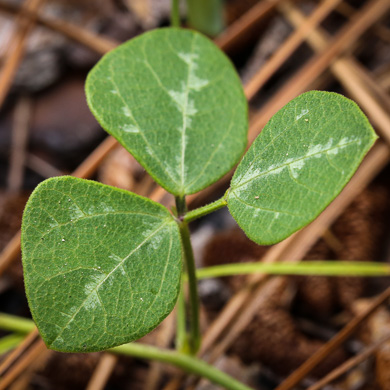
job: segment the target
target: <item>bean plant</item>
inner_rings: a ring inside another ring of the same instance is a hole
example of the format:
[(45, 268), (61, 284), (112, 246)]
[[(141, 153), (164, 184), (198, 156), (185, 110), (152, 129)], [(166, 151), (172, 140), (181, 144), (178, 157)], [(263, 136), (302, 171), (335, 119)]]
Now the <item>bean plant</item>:
[[(31, 195), (24, 213), (22, 229), (22, 247), (25, 285), (31, 313), (44, 341), (49, 348), (65, 352), (88, 352), (105, 350), (140, 338), (155, 328), (174, 309), (180, 293), (180, 302), (187, 301), (186, 308), (178, 306), (178, 350), (194, 356), (201, 345), (196, 272), (188, 225), (191, 221), (226, 206), (237, 223), (250, 239), (263, 246), (277, 243), (308, 224), (320, 214), (348, 182), (377, 137), (367, 119), (353, 101), (335, 93), (311, 91), (298, 96), (274, 115), (247, 151), (248, 109), (241, 82), (231, 62), (208, 38), (194, 31), (175, 28), (164, 28), (148, 32), (125, 43), (103, 57), (89, 74), (85, 85), (88, 105), (101, 126), (129, 151), (158, 184), (175, 197), (176, 206), (172, 210), (134, 193), (95, 182), (71, 177), (55, 177), (42, 182)], [(199, 209), (187, 211), (186, 196), (199, 192), (217, 181), (237, 165), (230, 186), (222, 198)], [(188, 285), (188, 294), (183, 293)]]

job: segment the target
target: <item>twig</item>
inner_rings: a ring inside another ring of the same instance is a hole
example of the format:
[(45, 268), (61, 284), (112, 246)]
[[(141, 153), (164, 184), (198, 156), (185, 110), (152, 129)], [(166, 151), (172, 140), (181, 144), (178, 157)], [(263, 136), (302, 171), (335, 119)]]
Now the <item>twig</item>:
[(23, 355), (18, 361), (6, 374), (2, 379), (0, 383), (0, 390), (4, 390), (22, 373), (45, 351), (48, 351), (44, 343), (41, 339), (38, 339), (36, 343), (26, 352)]
[(12, 262), (13, 260), (17, 258), (18, 254), (20, 253), (21, 233), (19, 230), (8, 243), (2, 251), (0, 255), (0, 277)]
[(32, 344), (37, 338), (38, 336), (38, 330), (35, 328), (36, 329), (32, 330), (19, 346), (13, 351), (12, 351), (6, 359), (1, 363), (0, 368), (0, 376), (2, 376), (11, 366)]
[(354, 331), (383, 303), (390, 298), (390, 287), (389, 287), (373, 301), (367, 309), (353, 319), (335, 336), (327, 343), (323, 346), (295, 371), (281, 384), (274, 390), (290, 390), (300, 382), (305, 376), (331, 353), (341, 345), (345, 340), (349, 338)]
[(345, 27), (334, 37), (329, 45), (320, 53), (316, 55), (294, 75), (286, 85), (268, 101), (268, 102), (253, 119), (249, 131), (249, 138), (251, 142), (254, 139), (273, 114), (289, 101), (307, 89), (312, 81), (322, 73), (331, 63), (335, 58), (350, 47), (352, 43), (366, 31), (390, 9), (390, 2), (383, 0), (371, 0), (365, 5)]
[(37, 173), (44, 178), (48, 178), (58, 176), (64, 175), (65, 173), (57, 168), (50, 164), (46, 161), (32, 153), (28, 153), (26, 157), (26, 160), (25, 165), (32, 170)]
[(117, 141), (111, 136), (109, 136), (86, 158), (72, 174), (72, 176), (83, 178), (88, 178), (93, 175), (96, 169), (106, 156), (109, 152), (113, 150), (117, 144)]
[(96, 368), (95, 369), (93, 374), (90, 379), (86, 388), (86, 390), (100, 390), (104, 389), (109, 378), (118, 360), (118, 357), (112, 354), (104, 353), (100, 359)]
[[(383, 108), (381, 104), (388, 102), (389, 98), (382, 95), (387, 95), (370, 77), (369, 75), (362, 71), (358, 64), (352, 58), (342, 58), (335, 61), (330, 67), (332, 72), (338, 79), (354, 100), (357, 101), (379, 130), (384, 139), (390, 144), (390, 118), (387, 108)], [(294, 26), (298, 26), (306, 20), (303, 14), (297, 8), (286, 2), (281, 9), (285, 16)], [(325, 33), (318, 28), (310, 34), (307, 39), (311, 46), (318, 51), (324, 50), (327, 45), (327, 37)], [(381, 100), (375, 98), (371, 93), (375, 92)]]
[[(390, 42), (390, 31), (387, 27), (382, 24), (384, 23), (379, 23), (374, 26), (373, 25), (373, 30), (378, 37), (383, 40)], [(345, 1), (340, 4), (339, 5), (336, 9), (340, 14), (348, 18), (350, 18), (356, 13), (356, 9), (352, 6), (346, 2)]]
[(14, 117), (12, 133), (12, 143), (10, 163), (10, 167), (8, 175), (8, 190), (11, 192), (18, 192), (22, 187), (23, 181), (24, 165), (26, 157), (26, 150), (28, 137), (29, 125), (31, 114), (31, 100), (27, 97), (21, 97), (16, 107), (14, 113)]
[[(36, 22), (42, 25), (60, 33), (69, 38), (91, 49), (100, 54), (104, 54), (117, 46), (120, 43), (97, 34), (95, 34), (86, 29), (71, 23), (58, 19), (48, 18), (40, 14), (36, 15), (30, 11), (29, 11), (24, 14), (31, 20), (36, 18)], [(3, 11), (14, 14), (19, 12), (20, 8), (12, 4), (0, 2), (0, 11)]]
[(283, 0), (269, 0), (267, 1), (261, 1), (247, 12), (230, 26), (216, 38), (215, 43), (222, 49), (228, 52), (232, 50), (238, 46), (243, 36), (251, 34), (253, 30), (258, 24), (263, 19), (274, 9), (276, 5), (280, 3)]
[(364, 68), (361, 64), (356, 61), (350, 61), (349, 65), (352, 71), (356, 73), (360, 80), (369, 88), (372, 93), (376, 95), (378, 101), (382, 103), (386, 108), (388, 113), (390, 110), (390, 96), (374, 77), (374, 76), (368, 69)]
[[(36, 13), (43, 4), (45, 0), (26, 0), (21, 9), (18, 20), (17, 30), (11, 40), (7, 51), (8, 55), (6, 58), (0, 73), (0, 107), (2, 106), (10, 88), (20, 62), (21, 62), (25, 48), (27, 36), (35, 24), (35, 17)], [(25, 17), (26, 12), (35, 16), (30, 19)]]
[(246, 86), (245, 90), (247, 98), (250, 100), (263, 86), (277, 70), (291, 55), (316, 26), (318, 26), (326, 17), (342, 0), (324, 0), (306, 20), (298, 26), (292, 35), (285, 41), (275, 53), (254, 76)]
[(370, 346), (366, 348), (360, 353), (358, 355), (351, 358), (341, 365), (332, 371), (323, 378), (314, 384), (310, 386), (307, 390), (319, 390), (323, 388), (332, 381), (336, 379), (347, 372), (347, 371), (356, 366), (368, 358), (384, 345), (384, 343), (390, 339), (390, 334), (388, 334), (380, 339), (380, 340), (374, 343)]

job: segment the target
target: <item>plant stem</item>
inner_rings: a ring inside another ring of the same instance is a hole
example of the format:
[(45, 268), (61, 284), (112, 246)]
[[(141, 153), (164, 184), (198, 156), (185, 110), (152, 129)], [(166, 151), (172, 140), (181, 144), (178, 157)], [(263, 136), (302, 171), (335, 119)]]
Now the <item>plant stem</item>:
[(174, 27), (180, 27), (180, 19), (179, 4), (179, 0), (172, 0), (171, 11), (171, 26)]
[(35, 327), (34, 323), (32, 320), (24, 318), (3, 313), (0, 313), (0, 329), (25, 334), (23, 333), (28, 333), (32, 331)]
[(236, 263), (203, 268), (197, 270), (197, 278), (202, 279), (216, 277), (220, 277), (244, 274), (260, 273), (286, 275), (311, 275), (334, 276), (390, 276), (390, 266), (384, 263), (366, 262), (334, 261), (305, 261), (301, 263), (283, 263), (267, 264), (258, 262), (254, 263)]
[(185, 199), (185, 196), (176, 196), (175, 198), (176, 206), (176, 210), (178, 218), (182, 218), (187, 211), (187, 207)]
[(190, 239), (190, 234), (187, 222), (181, 221), (179, 225), (183, 248), (183, 252), (185, 265), (185, 269), (187, 274), (188, 282), (189, 303), (188, 306), (188, 327), (189, 325), (188, 340), (189, 352), (194, 355), (195, 355), (199, 348), (201, 341), (199, 321), (199, 301), (197, 285), (196, 271), (192, 246)]
[(25, 338), (25, 336), (20, 334), (12, 334), (5, 336), (0, 339), (0, 355), (2, 355), (7, 352), (17, 347)]
[(189, 346), (187, 342), (188, 341), (186, 331), (186, 309), (184, 291), (184, 285), (183, 276), (182, 274), (180, 291), (176, 307), (177, 324), (176, 335), (176, 349), (180, 352), (188, 354), (189, 352)]
[(220, 371), (214, 367), (195, 357), (187, 355), (174, 351), (161, 349), (142, 344), (132, 343), (111, 349), (110, 351), (139, 358), (156, 360), (164, 363), (168, 363), (176, 366), (191, 374), (195, 374), (208, 379), (226, 389), (231, 390), (252, 390), (249, 387), (237, 381), (228, 375)]
[(224, 196), (216, 201), (205, 206), (196, 209), (189, 212), (185, 214), (183, 220), (188, 223), (196, 219), (215, 211), (226, 206), (228, 204)]
[[(186, 275), (188, 279), (188, 291), (189, 295), (188, 316), (188, 321), (189, 331), (187, 335), (187, 341), (181, 345), (183, 346), (188, 345), (188, 353), (195, 355), (199, 348), (201, 340), (199, 322), (199, 300), (197, 288), (196, 270), (192, 246), (190, 239), (190, 234), (187, 222), (183, 220), (183, 217), (187, 211), (185, 196), (182, 197), (178, 196), (175, 198), (176, 202), (176, 206), (178, 221), (182, 243), (184, 262)], [(186, 322), (185, 324), (179, 324), (179, 327), (187, 326)], [(184, 300), (184, 292), (182, 288), (183, 298)], [(178, 318), (179, 321), (185, 319)]]
[[(143, 344), (135, 343), (131, 343), (110, 349), (111, 352), (146, 359), (151, 359), (176, 366), (184, 370), (189, 373), (198, 375), (208, 379), (213, 382), (229, 390), (253, 390), (242, 384), (231, 377), (212, 366), (197, 358), (176, 351), (161, 349)], [(0, 329), (7, 330), (24, 334), (30, 333), (35, 327), (34, 323), (32, 320), (10, 315), (4, 313), (0, 313)], [(18, 335), (12, 335), (6, 343), (16, 345), (18, 340)]]

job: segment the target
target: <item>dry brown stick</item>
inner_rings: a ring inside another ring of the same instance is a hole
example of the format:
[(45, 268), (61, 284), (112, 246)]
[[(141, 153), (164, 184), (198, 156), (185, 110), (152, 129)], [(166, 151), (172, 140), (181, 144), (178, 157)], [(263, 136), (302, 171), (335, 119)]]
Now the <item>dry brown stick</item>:
[(280, 3), (283, 0), (269, 0), (267, 1), (261, 1), (242, 16), (230, 26), (216, 38), (215, 42), (218, 46), (224, 50), (229, 51), (235, 48), (239, 43), (242, 36), (251, 33), (254, 27), (266, 16), (274, 9), (276, 5)]
[(93, 374), (90, 379), (86, 388), (86, 390), (101, 390), (105, 388), (107, 382), (110, 377), (113, 370), (119, 358), (115, 355), (107, 353), (104, 353), (100, 359), (95, 369)]
[(85, 159), (71, 175), (76, 177), (83, 178), (88, 178), (93, 175), (99, 165), (107, 155), (111, 151), (112, 151), (117, 144), (117, 141), (111, 136), (109, 136)]
[(31, 100), (26, 96), (20, 98), (14, 112), (14, 117), (12, 131), (12, 144), (8, 176), (8, 190), (12, 192), (19, 192), (23, 184), (24, 164), (26, 159), (26, 151), (31, 113)]
[(270, 59), (259, 70), (249, 82), (245, 89), (246, 95), (249, 100), (258, 92), (269, 79), (291, 55), (316, 26), (318, 26), (342, 0), (324, 0), (313, 12), (289, 37), (280, 47)]
[(10, 353), (5, 360), (1, 363), (0, 368), (0, 376), (2, 376), (11, 366), (30, 346), (36, 339), (38, 336), (38, 331), (35, 327), (35, 329), (29, 333), (19, 346)]
[[(104, 54), (115, 47), (120, 43), (118, 42), (99, 35), (95, 34), (84, 28), (68, 22), (59, 19), (49, 18), (43, 15), (39, 14), (36, 17), (36, 22), (55, 31), (56, 31), (73, 40), (86, 46), (100, 54)], [(0, 11), (14, 14), (19, 13), (20, 7), (4, 2), (0, 2)], [(35, 16), (31, 11), (26, 13), (26, 16), (32, 20)]]
[(362, 352), (355, 356), (349, 359), (338, 367), (332, 371), (323, 378), (310, 386), (307, 390), (319, 390), (345, 373), (349, 370), (355, 367), (362, 362), (368, 358), (376, 352), (382, 347), (384, 343), (390, 339), (390, 333), (379, 340), (363, 350)]
[[(215, 41), (220, 48), (227, 51), (231, 49), (241, 41), (243, 36), (251, 32), (253, 28), (273, 10), (277, 4), (283, 0), (267, 0), (259, 3), (253, 7), (234, 23), (225, 30)], [(61, 33), (67, 37), (101, 54), (104, 54), (117, 46), (120, 43), (97, 34), (92, 33), (88, 30), (82, 27), (58, 19), (48, 18), (42, 15), (38, 15), (36, 21), (41, 24), (53, 30)], [(4, 2), (0, 2), (0, 10), (6, 12), (14, 14), (19, 11), (19, 7)], [(32, 17), (32, 13), (27, 12), (25, 16)]]
[(35, 15), (45, 0), (26, 0), (21, 9), (17, 25), (17, 29), (9, 44), (5, 61), (0, 73), (0, 107), (1, 107), (6, 97), (11, 86), (19, 64), (23, 56), (27, 37), (29, 33), (35, 24), (34, 18), (25, 17), (25, 13), (27, 12), (32, 15)]
[(307, 89), (312, 81), (324, 71), (331, 63), (336, 58), (344, 51), (387, 12), (390, 8), (390, 3), (386, 0), (370, 0), (332, 40), (325, 50), (316, 55), (303, 66), (278, 93), (275, 94), (253, 119), (252, 123), (249, 130), (249, 138), (251, 142), (254, 139), (270, 118), (270, 117), (289, 101)]
[(385, 65), (387, 66), (382, 67), (379, 72), (376, 72), (376, 78), (381, 86), (383, 88), (386, 90), (390, 90), (390, 64)]
[(21, 240), (20, 242), (21, 234), (19, 230), (8, 243), (2, 251), (0, 255), (0, 276), (2, 275), (14, 259), (16, 259), (18, 255), (20, 252), (20, 246)]
[[(388, 94), (378, 85), (374, 86), (371, 84), (376, 84), (369, 75), (362, 71), (358, 64), (351, 58), (342, 58), (335, 61), (330, 67), (332, 72), (352, 97), (357, 101), (379, 130), (384, 139), (390, 144), (390, 118), (387, 108), (382, 107), (382, 104), (386, 104), (386, 97), (382, 96)], [(285, 17), (296, 27), (304, 23), (306, 19), (302, 12), (288, 2), (286, 2), (281, 9)], [(309, 43), (315, 50), (319, 51), (323, 50), (327, 45), (327, 35), (321, 29), (313, 30), (307, 39)], [(384, 97), (381, 100), (375, 99), (372, 92), (376, 92), (379, 97)]]
[(44, 350), (43, 353), (39, 354), (31, 363), (29, 366), (24, 369), (22, 373), (18, 375), (13, 382), (7, 389), (10, 390), (31, 390), (32, 384), (32, 380), (37, 373), (39, 371), (44, 369), (50, 356), (51, 352), (52, 351)]
[(281, 384), (274, 390), (290, 390), (295, 386), (314, 368), (326, 357), (333, 351), (339, 347), (344, 341), (348, 339), (351, 335), (374, 311), (387, 300), (390, 298), (390, 287), (389, 287), (373, 301), (367, 309), (353, 319), (327, 343), (323, 346), (295, 371)]
[(28, 351), (26, 351), (12, 368), (1, 378), (0, 385), (0, 390), (4, 390), (22, 373), (45, 351), (48, 351), (46, 346), (42, 340), (38, 339), (31, 347)]
[(64, 175), (66, 173), (58, 169), (51, 164), (36, 155), (31, 153), (27, 153), (25, 165), (32, 170), (37, 173), (41, 176), (45, 178), (47, 178)]
[(390, 43), (390, 29), (382, 24), (381, 25), (375, 26), (375, 28), (374, 30), (378, 37), (387, 42), (388, 43)]
[(350, 68), (358, 77), (376, 96), (378, 101), (380, 101), (383, 106), (386, 107), (387, 111), (390, 112), (390, 96), (374, 77), (374, 75), (368, 70), (362, 66), (359, 62), (355, 61), (350, 61)]
[[(373, 26), (373, 30), (379, 38), (388, 42), (390, 42), (390, 31), (385, 25), (381, 24), (375, 24), (377, 25)], [(349, 18), (353, 16), (356, 12), (355, 8), (349, 4), (345, 2), (342, 2), (336, 9), (339, 13), (345, 17)]]

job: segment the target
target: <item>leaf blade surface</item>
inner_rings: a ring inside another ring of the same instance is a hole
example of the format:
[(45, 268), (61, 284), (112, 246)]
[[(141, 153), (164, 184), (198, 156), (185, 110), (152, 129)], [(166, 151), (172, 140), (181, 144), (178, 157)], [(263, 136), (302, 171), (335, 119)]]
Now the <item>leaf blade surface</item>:
[(26, 292), (33, 317), (46, 344), (53, 349), (66, 352), (85, 352), (102, 350), (140, 338), (158, 325), (172, 310), (177, 299), (181, 268), (181, 245), (177, 225), (168, 211), (156, 203), (131, 193), (90, 181), (68, 177), (48, 179), (39, 185), (29, 200), (23, 217), (22, 236), (22, 250)]
[(115, 137), (143, 166), (160, 185), (175, 195), (183, 195), (197, 192), (216, 181), (232, 168), (244, 152), (247, 140), (247, 104), (240, 81), (229, 59), (208, 39), (195, 31), (167, 28), (146, 33), (122, 45), (105, 56), (89, 74), (86, 85), (87, 100), (91, 110), (104, 129)]
[(280, 241), (309, 223), (336, 197), (347, 183), (374, 142), (377, 137), (367, 119), (355, 103), (338, 94), (318, 91), (310, 91), (294, 99), (272, 117), (240, 163), (233, 177), (227, 201), (230, 212), (250, 239), (258, 243), (268, 245)]

